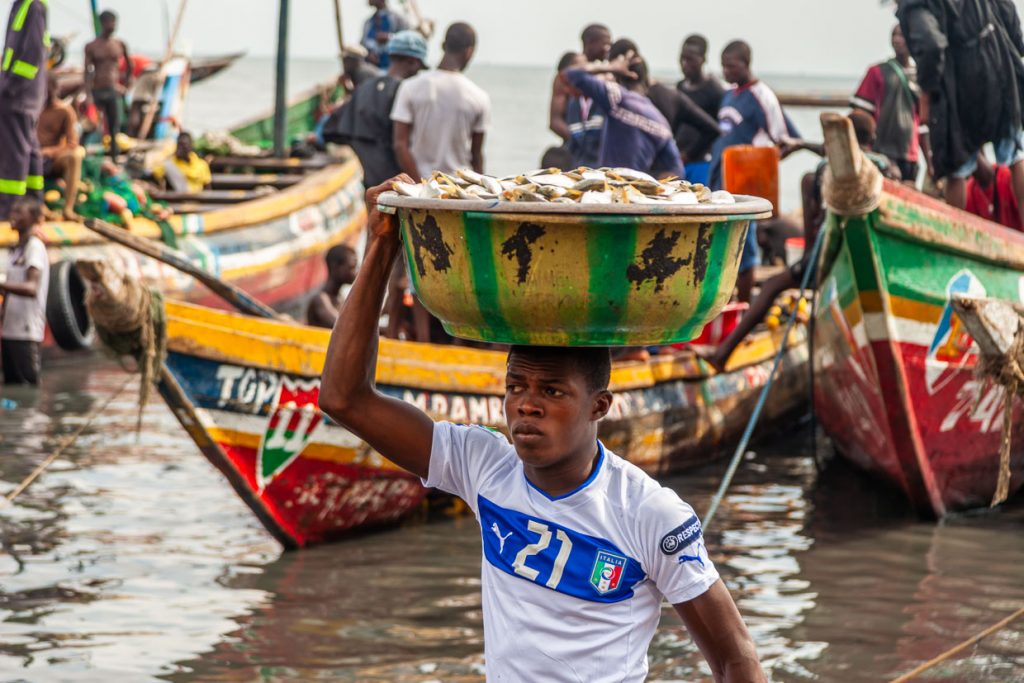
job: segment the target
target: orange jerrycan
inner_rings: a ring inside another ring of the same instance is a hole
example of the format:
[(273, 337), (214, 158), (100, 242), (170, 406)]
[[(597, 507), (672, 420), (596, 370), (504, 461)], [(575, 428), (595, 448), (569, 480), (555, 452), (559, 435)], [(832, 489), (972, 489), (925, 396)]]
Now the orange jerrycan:
[(780, 153), (776, 147), (768, 147), (748, 145), (739, 145), (724, 149), (723, 157), (723, 179), (724, 189), (734, 194), (750, 195), (763, 198), (772, 202), (774, 215), (778, 215), (779, 207), (779, 169)]

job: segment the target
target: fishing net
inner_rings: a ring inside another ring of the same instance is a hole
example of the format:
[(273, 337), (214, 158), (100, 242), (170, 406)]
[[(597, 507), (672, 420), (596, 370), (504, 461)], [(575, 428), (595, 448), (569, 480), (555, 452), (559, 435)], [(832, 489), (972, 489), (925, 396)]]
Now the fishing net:
[(89, 315), (93, 321), (97, 334), (105, 346), (115, 357), (122, 358), (126, 356), (133, 358), (141, 375), (138, 420), (137, 426), (141, 426), (142, 413), (148, 401), (158, 368), (166, 355), (166, 316), (161, 293), (157, 290), (147, 287), (138, 279), (118, 270), (111, 262), (100, 260), (78, 260), (76, 265), (81, 275), (90, 285), (85, 301)]

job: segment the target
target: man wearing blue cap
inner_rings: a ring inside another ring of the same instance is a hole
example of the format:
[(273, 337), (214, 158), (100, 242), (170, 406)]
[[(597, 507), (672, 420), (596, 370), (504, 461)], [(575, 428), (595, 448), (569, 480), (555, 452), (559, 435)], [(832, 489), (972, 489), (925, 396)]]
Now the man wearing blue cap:
[(398, 174), (400, 169), (395, 157), (392, 144), (393, 126), (390, 115), (398, 87), (401, 81), (415, 74), (425, 67), (427, 47), (424, 37), (416, 31), (404, 30), (393, 35), (386, 47), (390, 66), (385, 74), (365, 81), (356, 88), (351, 98), (341, 109), (337, 135), (329, 136), (325, 130), (325, 140), (349, 144), (357, 154), (364, 171), (364, 182), (367, 187), (372, 187)]

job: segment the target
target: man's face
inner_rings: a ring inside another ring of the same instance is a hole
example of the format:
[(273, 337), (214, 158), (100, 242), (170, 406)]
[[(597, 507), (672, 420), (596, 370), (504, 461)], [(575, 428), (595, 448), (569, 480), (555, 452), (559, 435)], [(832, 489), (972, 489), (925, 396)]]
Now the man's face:
[(117, 26), (117, 18), (110, 18), (102, 21), (101, 24), (101, 32), (107, 35), (112, 35), (116, 32)]
[(680, 59), (680, 64), (682, 72), (685, 78), (689, 80), (698, 80), (702, 74), (703, 66), (705, 62), (705, 58), (698, 49), (690, 46), (685, 46), (682, 51)]
[(901, 59), (904, 58), (909, 57), (909, 53), (906, 41), (898, 24), (892, 34), (892, 47), (896, 56)]
[(386, 7), (386, 0), (368, 0), (368, 5), (376, 9), (382, 9)]
[(338, 261), (334, 266), (332, 273), (332, 278), (343, 284), (350, 284), (354, 283), (358, 270), (358, 263), (354, 252), (346, 252), (343, 258)]
[(721, 64), (723, 73), (723, 77), (728, 83), (733, 84), (743, 83), (749, 80), (749, 66), (743, 60), (732, 54), (727, 53), (722, 55), (722, 59)]
[(191, 136), (185, 135), (180, 135), (177, 142), (176, 155), (182, 159), (187, 159), (193, 150), (193, 145)]
[(583, 53), (588, 61), (606, 60), (612, 43), (611, 35), (608, 31), (601, 31), (583, 44)]
[(593, 424), (606, 414), (612, 397), (607, 391), (594, 392), (589, 389), (583, 376), (572, 364), (568, 367), (556, 360), (525, 358), (513, 353), (508, 360), (504, 408), (507, 422), (514, 446), (524, 464), (540, 469), (558, 465), (576, 452), (593, 438)]

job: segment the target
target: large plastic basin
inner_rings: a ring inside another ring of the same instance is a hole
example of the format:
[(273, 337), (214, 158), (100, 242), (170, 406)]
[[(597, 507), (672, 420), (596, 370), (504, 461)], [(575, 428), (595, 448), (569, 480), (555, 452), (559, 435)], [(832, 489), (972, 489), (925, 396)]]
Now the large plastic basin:
[(706, 323), (716, 317), (732, 295), (749, 221), (771, 216), (771, 203), (759, 198), (739, 196), (736, 204), (684, 206), (646, 205), (592, 205), (415, 199), (387, 192), (378, 199), (381, 210), (397, 214), (412, 285), (423, 305), (441, 320), (448, 333), (465, 339), (512, 344), (571, 346), (618, 346), (662, 344), (687, 341), (698, 335)]

